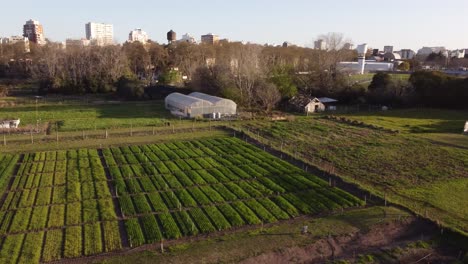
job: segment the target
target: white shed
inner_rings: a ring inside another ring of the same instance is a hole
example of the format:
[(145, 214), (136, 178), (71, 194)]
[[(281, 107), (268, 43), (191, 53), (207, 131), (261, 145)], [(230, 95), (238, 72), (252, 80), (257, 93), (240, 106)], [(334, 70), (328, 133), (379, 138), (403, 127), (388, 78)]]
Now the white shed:
[(336, 106), (334, 104), (339, 101), (334, 99), (326, 97), (319, 98), (303, 96), (299, 95), (294, 97), (289, 101), (292, 106), (298, 111), (306, 113), (311, 113), (322, 112), (328, 110), (336, 110)]
[(317, 98), (313, 98), (305, 107), (304, 111), (307, 113), (312, 113), (325, 111), (326, 108), (324, 104)]
[(20, 119), (12, 119), (10, 120), (0, 120), (0, 128), (18, 128), (18, 127), (20, 123)]

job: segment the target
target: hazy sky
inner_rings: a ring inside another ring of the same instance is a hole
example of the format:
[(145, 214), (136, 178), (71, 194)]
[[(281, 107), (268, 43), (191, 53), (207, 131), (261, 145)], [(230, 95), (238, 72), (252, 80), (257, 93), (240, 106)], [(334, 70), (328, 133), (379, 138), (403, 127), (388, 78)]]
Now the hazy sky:
[(396, 0), (392, 1), (358, 0), (233, 0), (229, 1), (201, 0), (165, 0), (126, 0), (77, 0), (73, 1), (43, 0), (3, 1), (0, 5), (0, 36), (22, 35), (22, 25), (30, 18), (38, 20), (43, 24), (46, 37), (56, 41), (63, 41), (67, 38), (79, 38), (85, 36), (84, 24), (90, 21), (110, 23), (114, 25), (114, 34), (117, 41), (122, 42), (127, 39), (129, 31), (135, 28), (141, 28), (149, 34), (151, 39), (164, 43), (166, 32), (171, 29), (177, 32), (179, 38), (183, 33), (189, 33), (199, 39), (201, 34), (211, 33), (218, 34), (222, 38), (260, 43), (280, 44), (285, 40), (301, 46), (311, 45), (318, 35), (329, 32), (341, 32), (355, 44), (367, 43), (372, 47), (382, 49), (384, 45), (393, 45), (396, 49), (407, 48), (418, 49), (423, 46), (445, 46), (452, 49), (459, 48), (468, 48), (468, 0)]

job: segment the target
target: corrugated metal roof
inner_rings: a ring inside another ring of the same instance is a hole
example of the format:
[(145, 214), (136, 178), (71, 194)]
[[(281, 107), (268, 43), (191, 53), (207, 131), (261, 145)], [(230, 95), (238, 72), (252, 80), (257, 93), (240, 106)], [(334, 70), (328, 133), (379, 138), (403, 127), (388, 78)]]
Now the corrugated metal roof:
[(338, 100), (326, 97), (325, 97), (318, 98), (319, 101), (323, 103), (329, 103), (338, 102)]

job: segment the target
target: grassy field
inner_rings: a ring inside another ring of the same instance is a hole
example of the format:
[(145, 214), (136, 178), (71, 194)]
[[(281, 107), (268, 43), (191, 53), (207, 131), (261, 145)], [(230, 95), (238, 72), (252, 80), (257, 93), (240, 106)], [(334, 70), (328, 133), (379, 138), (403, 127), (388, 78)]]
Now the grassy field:
[[(0, 145), (0, 150), (5, 153), (19, 153), (43, 151), (62, 150), (84, 148), (102, 148), (126, 145), (131, 144), (139, 144), (154, 143), (172, 141), (189, 140), (207, 138), (213, 138), (231, 136), (233, 134), (226, 131), (214, 128), (210, 129), (205, 126), (199, 127), (194, 130), (189, 132), (191, 125), (186, 126), (176, 126), (176, 130), (173, 134), (171, 129), (155, 129), (155, 135), (152, 134), (152, 130), (147, 128), (141, 129), (135, 128), (133, 137), (129, 135), (129, 130), (113, 130), (109, 131), (109, 138), (105, 139), (105, 131), (86, 131), (84, 140), (81, 132), (64, 132), (59, 134), (59, 142), (56, 142), (56, 135), (34, 135), (34, 144), (32, 144), (29, 135), (11, 136), (6, 135), (7, 145)], [(185, 129), (185, 131), (180, 131), (177, 129)], [(2, 140), (0, 135), (0, 141)]]
[(400, 110), (396, 110), (376, 112), (365, 112), (342, 115), (353, 119), (362, 121), (366, 123), (380, 126), (391, 129), (395, 129), (404, 132), (416, 134), (423, 133), (446, 133), (461, 134), (465, 123), (468, 119), (468, 111), (443, 110), (441, 109), (402, 109)]
[[(366, 73), (361, 75), (359, 74), (349, 75), (348, 79), (350, 83), (359, 83), (368, 86), (372, 82), (373, 76), (376, 74), (372, 73)], [(390, 75), (394, 81), (398, 81), (400, 82), (407, 83), (411, 75), (407, 74), (390, 74)]]
[(364, 205), (363, 201), (339, 189), (330, 187), (326, 182), (262, 151), (238, 139), (225, 137), (182, 142), (178, 141), (159, 144), (105, 148), (101, 150), (91, 149), (65, 150), (17, 154), (0, 154), (0, 191), (4, 193), (0, 213), (0, 263), (34, 263), (86, 256), (115, 251), (127, 246), (136, 247), (145, 244), (232, 229), (250, 225), (261, 225), (290, 219), (301, 215), (318, 214), (325, 212), (340, 211), (344, 208)]
[(255, 138), (260, 134), (260, 140), (278, 149), (282, 149), (323, 169), (334, 172), (348, 181), (358, 184), (382, 197), (386, 196), (389, 200), (403, 205), (422, 215), (426, 215), (430, 218), (465, 234), (468, 232), (468, 215), (465, 209), (466, 194), (468, 190), (466, 183), (468, 163), (468, 151), (458, 145), (453, 146), (441, 145), (425, 138), (411, 129), (405, 130), (410, 123), (420, 127), (433, 126), (436, 132), (447, 134), (454, 131), (462, 119), (463, 112), (443, 112), (433, 116), (434, 110), (411, 110), (406, 118), (403, 111), (396, 112), (396, 117), (391, 117), (392, 113), (376, 114), (365, 114), (346, 116), (384, 127), (403, 130), (401, 134), (394, 134), (384, 131), (351, 125), (318, 117), (306, 118), (298, 118), (293, 122), (254, 122), (241, 127)]
[(468, 148), (468, 137), (462, 134), (465, 122), (468, 121), (468, 111), (461, 111), (434, 109), (406, 109), (402, 110), (393, 110), (384, 112), (362, 113), (343, 115), (355, 120), (362, 121), (366, 123), (397, 130), (401, 132), (420, 137), (444, 144)]
[(50, 122), (60, 122), (60, 131), (76, 131), (98, 129), (138, 126), (151, 126), (160, 125), (168, 119), (175, 119), (164, 107), (164, 102), (160, 101), (152, 101), (150, 102), (142, 102), (138, 103), (132, 102), (123, 102), (112, 104), (79, 104), (79, 105), (55, 103), (47, 104), (39, 104), (36, 112), (36, 106), (33, 104), (2, 108), (0, 112), (0, 119), (9, 118), (21, 118), (21, 126), (29, 125), (36, 126), (37, 120), (39, 120), (39, 124)]

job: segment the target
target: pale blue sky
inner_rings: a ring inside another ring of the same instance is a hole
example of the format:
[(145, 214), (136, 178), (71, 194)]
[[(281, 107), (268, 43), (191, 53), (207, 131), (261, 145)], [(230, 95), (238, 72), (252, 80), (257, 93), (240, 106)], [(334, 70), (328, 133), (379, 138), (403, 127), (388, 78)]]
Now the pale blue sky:
[(70, 37), (74, 38), (85, 37), (84, 24), (90, 21), (112, 23), (116, 40), (120, 42), (125, 41), (131, 29), (141, 28), (149, 33), (151, 39), (164, 43), (167, 30), (173, 29), (180, 36), (185, 33), (189, 33), (199, 39), (201, 34), (212, 32), (223, 38), (261, 43), (281, 44), (284, 40), (300, 45), (310, 45), (319, 34), (330, 32), (341, 32), (355, 44), (366, 43), (373, 47), (382, 49), (384, 45), (394, 45), (396, 49), (407, 48), (418, 49), (423, 46), (445, 46), (452, 49), (459, 48), (468, 48), (468, 0), (397, 0), (391, 1), (359, 0), (329, 0), (325, 1), (307, 0), (236, 0), (229, 1), (201, 0), (176, 0), (170, 1), (148, 0), (115, 1), (103, 0), (76, 0), (72, 1), (44, 0), (23, 0), (9, 1), (5, 0), (0, 6), (0, 36), (20, 35), (24, 22), (30, 18), (38, 20), (43, 24), (46, 37), (56, 41), (62, 41)]

